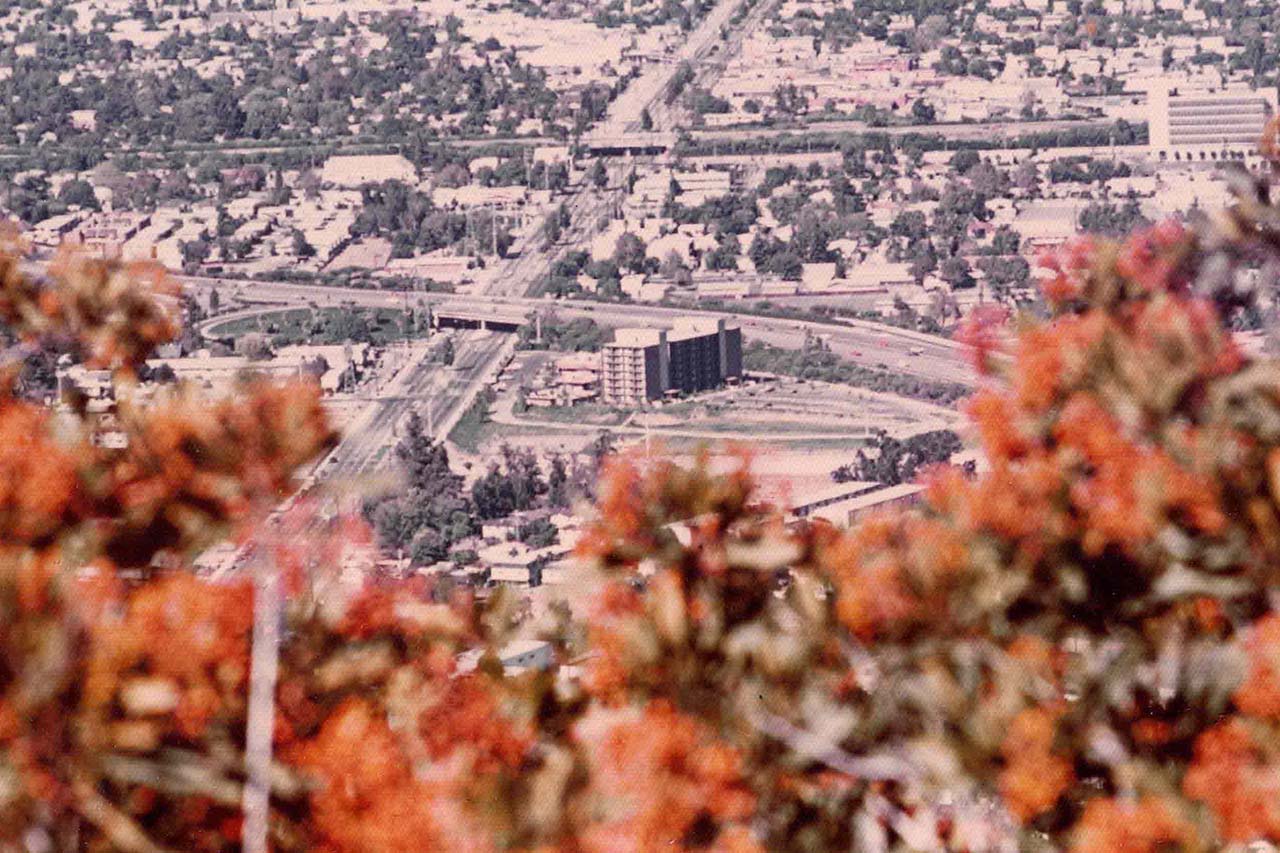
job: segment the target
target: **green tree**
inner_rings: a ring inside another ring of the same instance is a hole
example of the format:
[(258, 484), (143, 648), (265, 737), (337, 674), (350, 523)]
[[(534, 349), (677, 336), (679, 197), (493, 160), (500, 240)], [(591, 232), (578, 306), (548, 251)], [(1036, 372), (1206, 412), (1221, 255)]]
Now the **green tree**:
[(939, 276), (954, 289), (960, 289), (973, 287), (975, 282), (969, 262), (961, 256), (951, 256), (942, 261), (939, 268)]
[(205, 239), (201, 238), (180, 243), (180, 249), (183, 259), (184, 268), (194, 269), (208, 259), (212, 251), (212, 245)]
[(977, 151), (970, 149), (962, 149), (953, 154), (949, 162), (950, 167), (958, 174), (963, 175), (967, 174), (969, 170), (978, 165), (981, 161), (981, 156)]
[(58, 198), (63, 204), (78, 206), (83, 209), (92, 210), (99, 210), (99, 204), (92, 185), (88, 181), (78, 178), (67, 182), (62, 186), (58, 194)]
[(556, 543), (558, 537), (558, 528), (546, 518), (539, 518), (518, 526), (516, 536), (517, 540), (534, 549), (546, 548)]
[(487, 520), (503, 518), (515, 512), (518, 507), (514, 481), (501, 471), (497, 463), (492, 463), (485, 475), (475, 482), (472, 488), (471, 496), (479, 518)]
[(448, 555), (448, 546), (445, 539), (438, 530), (428, 526), (421, 528), (414, 534), (410, 544), (410, 557), (413, 563), (419, 565), (429, 565), (444, 560)]
[(409, 486), (429, 494), (456, 494), (461, 486), (463, 478), (452, 471), (447, 450), (442, 442), (436, 442), (425, 432), (425, 425), (417, 411), (412, 411), (406, 423), (404, 436), (396, 446), (395, 457), (407, 474)]
[(911, 110), (911, 116), (915, 123), (920, 124), (933, 124), (936, 120), (936, 111), (930, 103), (922, 98), (918, 98), (912, 103)]
[(294, 255), (300, 258), (308, 258), (313, 257), (316, 253), (315, 247), (310, 244), (301, 230), (295, 228), (292, 232), (292, 251)]
[(689, 268), (680, 254), (673, 250), (664, 257), (659, 267), (659, 274), (681, 286), (687, 286), (692, 283), (692, 277)]
[(542, 229), (546, 247), (550, 248), (560, 241), (562, 230), (560, 219), (557, 215), (552, 215), (545, 218)]
[(878, 430), (869, 451), (859, 450), (855, 463), (839, 467), (832, 475), (836, 482), (862, 481), (894, 485), (913, 482), (918, 474), (930, 466), (948, 462), (964, 447), (959, 436), (951, 430), (939, 430), (916, 434), (904, 440), (893, 438), (885, 430)]
[(1038, 197), (1040, 189), (1040, 178), (1037, 164), (1032, 160), (1028, 159), (1023, 161), (1014, 171), (1013, 184), (1027, 196)]
[(624, 232), (617, 239), (613, 256), (613, 260), (618, 267), (633, 272), (643, 272), (646, 267), (647, 257), (645, 244), (641, 238), (632, 232)]
[(741, 252), (741, 247), (738, 235), (727, 231), (718, 235), (716, 248), (706, 257), (706, 265), (708, 269), (717, 271), (726, 270), (736, 270), (737, 262)]
[(604, 188), (608, 183), (608, 172), (602, 159), (596, 159), (593, 163), (588, 175), (588, 179), (592, 185), (597, 188)]
[(554, 508), (565, 508), (569, 506), (568, 475), (567, 467), (563, 456), (557, 453), (552, 456), (547, 479), (548, 485), (547, 499), (550, 506)]

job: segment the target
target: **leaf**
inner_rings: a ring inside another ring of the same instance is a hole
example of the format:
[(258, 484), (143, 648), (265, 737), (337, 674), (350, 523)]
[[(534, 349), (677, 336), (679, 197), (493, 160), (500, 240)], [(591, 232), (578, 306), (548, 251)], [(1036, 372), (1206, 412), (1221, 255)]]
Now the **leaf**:
[(1221, 575), (1213, 575), (1196, 571), (1181, 563), (1174, 563), (1171, 568), (1164, 572), (1152, 586), (1152, 594), (1156, 600), (1167, 602), (1201, 596), (1207, 596), (1222, 599), (1231, 599), (1249, 594), (1253, 588), (1253, 583), (1246, 578)]
[(127, 714), (134, 716), (146, 716), (170, 713), (177, 708), (180, 699), (177, 686), (172, 680), (161, 678), (134, 678), (124, 683), (119, 690), (119, 699)]
[(746, 542), (731, 540), (725, 544), (726, 561), (730, 566), (744, 568), (762, 572), (772, 572), (789, 566), (798, 561), (802, 554), (800, 544), (792, 539), (775, 536), (766, 536), (752, 542)]
[(361, 644), (339, 649), (314, 672), (314, 680), (318, 688), (325, 691), (335, 691), (343, 688), (377, 682), (389, 674), (397, 663), (395, 653), (388, 641)]

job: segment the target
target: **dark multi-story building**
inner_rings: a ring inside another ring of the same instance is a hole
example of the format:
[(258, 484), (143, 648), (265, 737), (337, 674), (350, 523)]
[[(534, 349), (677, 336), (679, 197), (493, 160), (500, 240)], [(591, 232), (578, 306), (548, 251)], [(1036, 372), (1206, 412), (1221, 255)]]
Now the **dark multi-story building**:
[(701, 318), (680, 318), (671, 330), (619, 329), (613, 342), (604, 346), (601, 357), (601, 397), (604, 402), (616, 405), (642, 405), (665, 396), (709, 390), (742, 376), (741, 330), (737, 327), (728, 327), (723, 319)]
[(738, 327), (727, 328), (723, 320), (690, 319), (678, 321), (675, 327), (667, 333), (669, 372), (666, 390), (684, 393), (692, 393), (717, 387), (731, 377), (741, 377), (741, 333)]

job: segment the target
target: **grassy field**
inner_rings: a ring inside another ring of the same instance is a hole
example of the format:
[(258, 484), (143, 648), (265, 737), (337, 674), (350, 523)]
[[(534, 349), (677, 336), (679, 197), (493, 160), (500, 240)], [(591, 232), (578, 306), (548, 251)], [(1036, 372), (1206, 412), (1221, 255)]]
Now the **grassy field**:
[(463, 414), (449, 434), (449, 439), (461, 449), (471, 453), (477, 453), (485, 435), (487, 427), (492, 425), (487, 412), (494, 401), (490, 392), (482, 391)]
[(214, 325), (210, 330), (214, 337), (233, 340), (250, 333), (263, 333), (275, 347), (298, 343), (335, 344), (350, 341), (383, 344), (409, 337), (424, 337), (427, 330), (407, 328), (405, 311), (391, 308), (358, 309), (352, 308), (328, 307), (315, 309), (304, 308), (284, 309)]
[(629, 413), (619, 409), (602, 405), (586, 403), (572, 406), (530, 407), (517, 417), (535, 421), (545, 421), (581, 425), (585, 428), (618, 426), (625, 421)]

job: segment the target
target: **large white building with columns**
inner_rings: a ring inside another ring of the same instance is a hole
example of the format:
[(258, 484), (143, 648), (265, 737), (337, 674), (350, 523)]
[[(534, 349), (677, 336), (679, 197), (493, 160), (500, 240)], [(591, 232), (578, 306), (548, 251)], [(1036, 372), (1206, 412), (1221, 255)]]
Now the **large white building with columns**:
[(1277, 94), (1274, 88), (1255, 89), (1235, 88), (1212, 90), (1194, 90), (1162, 85), (1151, 88), (1148, 97), (1148, 116), (1150, 145), (1153, 156), (1165, 161), (1204, 161), (1246, 159), (1256, 154), (1264, 131), (1277, 110)]

